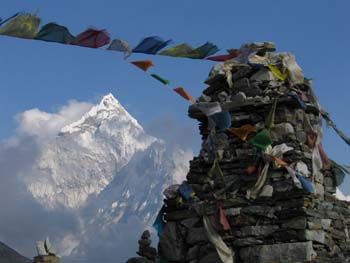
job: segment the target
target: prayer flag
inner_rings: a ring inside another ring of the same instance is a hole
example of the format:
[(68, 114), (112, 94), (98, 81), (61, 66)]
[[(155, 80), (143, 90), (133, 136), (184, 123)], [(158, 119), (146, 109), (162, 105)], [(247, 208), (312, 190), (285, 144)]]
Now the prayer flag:
[(152, 61), (150, 60), (145, 60), (141, 61), (133, 61), (129, 63), (131, 63), (144, 71), (147, 71), (150, 67), (154, 66)]
[(174, 91), (187, 100), (192, 101), (190, 102), (194, 103), (196, 102), (194, 98), (183, 88), (182, 87), (178, 87), (174, 89)]
[(124, 52), (125, 56), (124, 57), (125, 59), (131, 55), (132, 54), (132, 50), (131, 45), (127, 42), (123, 40), (119, 39), (113, 39), (111, 43), (107, 49), (108, 50), (112, 50), (117, 51)]
[(134, 54), (135, 53), (155, 54), (157, 53), (157, 52), (166, 46), (172, 41), (170, 40), (165, 41), (160, 38), (161, 37), (156, 36), (153, 36), (145, 38), (133, 49)]
[(55, 23), (49, 23), (45, 25), (44, 25), (35, 37), (35, 39), (36, 39), (44, 41), (61, 43), (65, 44), (70, 43), (75, 41), (75, 38), (69, 31), (66, 27), (59, 25)]
[(170, 81), (159, 76), (160, 75), (155, 74), (151, 74), (151, 76), (159, 81), (165, 85), (169, 85), (170, 83)]
[(15, 16), (3, 25), (0, 28), (0, 34), (2, 35), (6, 35), (14, 37), (22, 38), (33, 39), (37, 33), (41, 20), (38, 16), (32, 14), (26, 13), (24, 13), (19, 15)]
[(253, 132), (257, 133), (256, 132), (256, 128), (250, 124), (246, 124), (238, 128), (229, 128), (228, 130), (232, 133), (238, 137), (243, 141), (246, 141), (249, 134)]
[(76, 40), (70, 44), (85, 47), (94, 48), (98, 48), (103, 46), (109, 43), (111, 39), (110, 38), (109, 34), (104, 30), (99, 30), (91, 28), (90, 28), (76, 36)]

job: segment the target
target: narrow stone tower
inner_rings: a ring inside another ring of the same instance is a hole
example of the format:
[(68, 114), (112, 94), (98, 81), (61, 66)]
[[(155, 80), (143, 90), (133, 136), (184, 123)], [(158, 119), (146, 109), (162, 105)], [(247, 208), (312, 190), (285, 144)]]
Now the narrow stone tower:
[(349, 203), (338, 200), (334, 197), (337, 187), (344, 178), (345, 168), (328, 158), (322, 146), (322, 117), (331, 123), (345, 141), (347, 137), (337, 129), (327, 113), (322, 110), (312, 89), (310, 80), (305, 78), (293, 55), (289, 53), (273, 53), (275, 47), (272, 42), (244, 44), (237, 52), (236, 58), (217, 65), (212, 69), (206, 82), (210, 86), (203, 91), (203, 95), (189, 108), (189, 116), (199, 121), (200, 133), (203, 141), (200, 154), (191, 161), (187, 180), (180, 185), (172, 185), (164, 191), (165, 198), (164, 203), (155, 223), (160, 237), (158, 248), (159, 262), (207, 263), (218, 262), (255, 263), (350, 262), (350, 246), (348, 228), (350, 221)]

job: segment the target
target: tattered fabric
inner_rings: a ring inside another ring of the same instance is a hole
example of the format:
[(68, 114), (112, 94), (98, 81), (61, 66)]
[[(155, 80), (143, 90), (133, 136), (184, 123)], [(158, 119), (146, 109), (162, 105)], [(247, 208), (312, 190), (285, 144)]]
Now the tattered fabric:
[(175, 57), (183, 57), (195, 59), (202, 59), (215, 53), (219, 50), (217, 46), (209, 42), (206, 42), (206, 43), (194, 49), (192, 47), (185, 43), (167, 49), (163, 51), (158, 53), (159, 55), (163, 55)]
[(144, 71), (147, 71), (150, 67), (154, 66), (153, 62), (150, 60), (144, 60), (140, 61), (131, 61), (130, 63), (134, 65)]
[(256, 132), (256, 128), (250, 124), (246, 124), (238, 128), (229, 128), (228, 130), (239, 138), (243, 141), (246, 141), (250, 133)]
[(229, 49), (229, 54), (223, 55), (214, 56), (208, 57), (205, 59), (218, 62), (222, 62), (226, 61), (230, 59), (232, 59), (238, 56), (238, 54), (237, 50), (233, 49), (231, 49), (230, 51)]
[(170, 81), (159, 76), (160, 75), (155, 74), (151, 74), (151, 76), (159, 81), (165, 85), (169, 85), (170, 83)]
[(224, 231), (227, 231), (231, 229), (231, 227), (227, 219), (224, 211), (222, 207), (222, 202), (220, 199), (217, 204), (219, 211), (220, 223), (222, 226)]
[(301, 175), (297, 174), (296, 175), (297, 177), (301, 183), (302, 186), (305, 191), (309, 193), (315, 193), (315, 189), (313, 184), (305, 177)]
[(277, 79), (281, 80), (282, 81), (286, 80), (288, 76), (288, 72), (286, 72), (282, 73), (279, 68), (275, 65), (271, 64), (268, 64), (267, 66)]
[(272, 142), (270, 136), (270, 132), (266, 129), (264, 129), (261, 131), (248, 141), (250, 142), (250, 143), (259, 149), (265, 151), (268, 146), (271, 145)]
[(208, 177), (211, 178), (223, 178), (223, 173), (220, 167), (219, 163), (217, 159), (215, 159), (211, 168), (208, 173)]
[(216, 53), (219, 50), (217, 46), (209, 42), (206, 42), (206, 43), (190, 52), (185, 55), (181, 56), (184, 57), (195, 59), (202, 59), (206, 57)]
[(215, 123), (215, 127), (217, 127), (219, 131), (223, 132), (231, 126), (231, 116), (229, 112), (227, 111), (221, 111), (223, 112), (216, 113), (214, 114), (209, 116), (209, 119), (213, 121)]
[[(257, 181), (254, 186), (247, 190), (246, 197), (248, 199), (253, 198), (251, 199), (256, 199), (261, 190), (265, 184), (267, 179), (267, 176), (270, 165), (270, 161), (266, 161), (268, 162), (265, 162), (264, 166)], [(265, 150), (264, 150), (266, 154), (271, 155), (272, 151), (272, 148), (270, 144)]]
[(20, 14), (21, 13), (17, 13), (8, 18), (3, 20), (0, 18), (0, 26), (1, 26), (10, 20), (14, 18)]
[(341, 138), (350, 146), (350, 141), (349, 137), (342, 132), (331, 119), (328, 112), (327, 112), (323, 110), (322, 109), (321, 113), (323, 117), (326, 121), (327, 125), (332, 127)]
[(331, 166), (332, 171), (335, 176), (336, 181), (336, 185), (339, 186), (343, 183), (345, 176), (345, 174), (350, 174), (350, 167), (348, 166), (339, 165), (338, 163), (332, 160), (330, 160), (332, 164), (332, 168)]
[(189, 45), (185, 43), (179, 45), (172, 47), (171, 47), (159, 52), (158, 55), (161, 55), (175, 57), (182, 57), (184, 56), (193, 50), (193, 48)]
[(222, 112), (221, 104), (218, 102), (198, 102), (200, 103), (196, 103), (196, 107), (201, 111), (207, 116), (210, 116), (214, 114)]
[(132, 50), (131, 45), (127, 42), (123, 40), (119, 39), (113, 39), (111, 43), (107, 49), (108, 50), (110, 50), (124, 52), (124, 57), (125, 59), (131, 55), (132, 54)]
[(304, 101), (296, 94), (292, 93), (288, 93), (288, 96), (290, 96), (296, 100), (298, 104), (301, 109), (306, 110), (307, 107)]
[(25, 13), (16, 16), (0, 27), (0, 34), (2, 35), (6, 35), (14, 37), (32, 39), (36, 36), (41, 20), (38, 16), (30, 14)]
[(272, 129), (274, 127), (275, 119), (275, 115), (277, 104), (278, 98), (275, 98), (273, 103), (272, 106), (272, 107), (267, 117), (265, 122), (265, 126), (269, 129)]
[(218, 254), (222, 262), (223, 263), (234, 263), (233, 259), (234, 257), (234, 252), (226, 245), (222, 239), (222, 238), (216, 231), (211, 224), (210, 220), (209, 219), (205, 214), (203, 217), (203, 221), (204, 227), (206, 231), (207, 236), (210, 241), (215, 247)]
[(92, 48), (99, 48), (109, 43), (111, 39), (108, 33), (104, 30), (98, 30), (90, 28), (76, 36), (76, 40), (70, 44), (74, 45)]
[(66, 27), (59, 25), (55, 23), (49, 23), (45, 25), (44, 25), (35, 37), (35, 39), (51, 42), (61, 43), (65, 44), (70, 43), (75, 41), (75, 38), (69, 31)]
[(165, 206), (163, 205), (158, 214), (153, 224), (153, 226), (157, 231), (158, 237), (160, 237), (162, 233), (163, 228), (165, 224), (163, 217), (164, 215)]
[(170, 40), (165, 41), (160, 38), (161, 37), (155, 36), (153, 36), (145, 38), (133, 49), (134, 54), (135, 53), (154, 54), (155, 54), (166, 46), (172, 41)]
[(178, 87), (174, 89), (174, 91), (187, 100), (191, 101), (193, 103), (197, 102), (196, 101), (193, 96), (188, 93), (185, 89), (181, 87)]

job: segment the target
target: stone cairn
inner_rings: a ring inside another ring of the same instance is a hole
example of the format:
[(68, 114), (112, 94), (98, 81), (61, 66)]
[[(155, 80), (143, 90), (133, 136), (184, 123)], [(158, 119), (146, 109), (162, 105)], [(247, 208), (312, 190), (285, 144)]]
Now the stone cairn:
[[(328, 158), (322, 146), (322, 117), (333, 124), (326, 112), (322, 110), (312, 89), (311, 80), (305, 79), (302, 70), (295, 61), (294, 56), (289, 53), (273, 53), (275, 46), (270, 42), (244, 44), (237, 52), (237, 58), (214, 66), (205, 83), (209, 86), (195, 103), (189, 107), (189, 116), (199, 121), (199, 127), (203, 142), (199, 155), (191, 161), (187, 180), (180, 185), (173, 185), (164, 190), (165, 200), (154, 226), (158, 231), (159, 239), (157, 259), (146, 258), (152, 262), (185, 263), (209, 263), (213, 262), (236, 263), (255, 263), (350, 262), (350, 245), (348, 229), (350, 222), (349, 203), (335, 199), (336, 188), (342, 181), (345, 174), (345, 168)], [(147, 262), (141, 260), (128, 262)]]
[(36, 247), (38, 255), (33, 259), (33, 263), (61, 263), (61, 259), (57, 254), (56, 250), (51, 244), (48, 238), (44, 241), (38, 241), (36, 245)]

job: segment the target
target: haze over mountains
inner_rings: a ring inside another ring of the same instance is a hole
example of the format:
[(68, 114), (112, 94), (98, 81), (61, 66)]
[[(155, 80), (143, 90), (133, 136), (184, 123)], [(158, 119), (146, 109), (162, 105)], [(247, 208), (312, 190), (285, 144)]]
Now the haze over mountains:
[[(19, 231), (28, 231), (31, 238), (44, 238), (48, 234), (61, 253), (72, 260), (98, 261), (116, 259), (120, 260), (134, 254), (137, 243), (137, 239), (144, 227), (150, 227), (162, 203), (162, 191), (168, 185), (181, 182), (187, 174), (189, 161), (192, 157), (192, 152), (173, 145), (169, 147), (166, 142), (146, 133), (144, 129), (124, 108), (112, 94), (105, 95), (98, 105), (92, 106), (83, 105), (78, 109), (72, 104), (61, 110), (54, 118), (37, 110), (30, 110), (19, 116), (21, 123), (19, 131), (27, 130), (25, 138), (14, 140), (1, 148), (0, 155), (7, 156), (10, 151), (20, 151), (25, 157), (29, 148), (33, 158), (25, 167), (11, 172), (24, 191), (27, 199), (36, 210), (26, 211), (28, 226), (21, 226)], [(29, 256), (33, 252), (36, 240), (32, 240), (30, 244), (23, 245), (23, 241), (15, 244), (16, 249)], [(1, 241), (8, 242), (13, 246), (16, 241), (8, 231), (0, 234)], [(55, 127), (51, 135), (42, 137), (40, 133), (40, 121), (42, 127)], [(39, 223), (32, 222), (30, 213), (40, 214), (38, 221), (42, 220), (42, 228)], [(68, 114), (62, 114), (63, 110), (69, 111), (69, 107), (73, 109), (75, 119), (71, 116), (62, 121)], [(30, 141), (31, 145), (24, 146), (24, 141)], [(13, 201), (15, 210), (18, 204)], [(12, 224), (9, 219), (6, 224)], [(35, 131), (37, 125), (38, 135)], [(32, 246), (31, 251), (28, 245)]]

